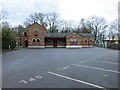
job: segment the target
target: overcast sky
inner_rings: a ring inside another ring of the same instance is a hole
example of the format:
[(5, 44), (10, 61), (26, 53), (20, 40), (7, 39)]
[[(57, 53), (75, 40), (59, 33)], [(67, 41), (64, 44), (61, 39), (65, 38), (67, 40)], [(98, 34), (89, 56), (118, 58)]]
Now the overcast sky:
[(24, 24), (23, 23), (27, 17), (31, 14), (35, 12), (40, 12), (44, 13), (49, 12), (55, 12), (59, 13), (61, 19), (68, 20), (73, 20), (78, 21), (82, 18), (89, 18), (89, 17), (94, 15), (102, 17), (105, 17), (109, 22), (114, 20), (114, 19), (118, 18), (118, 1), (120, 0), (0, 0), (0, 11), (3, 8), (7, 9), (7, 10), (9, 14), (7, 19), (12, 26), (20, 24)]

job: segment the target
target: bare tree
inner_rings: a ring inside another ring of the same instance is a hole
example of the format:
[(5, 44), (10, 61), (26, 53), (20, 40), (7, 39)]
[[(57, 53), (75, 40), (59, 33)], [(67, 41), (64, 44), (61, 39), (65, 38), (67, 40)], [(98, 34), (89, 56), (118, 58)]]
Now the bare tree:
[(87, 25), (87, 20), (83, 18), (82, 18), (79, 23), (76, 30), (77, 30), (78, 33), (91, 33), (91, 31)]
[(49, 31), (52, 32), (58, 32), (58, 28), (62, 22), (63, 21), (59, 19), (59, 15), (57, 13), (53, 12), (54, 13), (47, 13), (46, 16), (46, 21), (48, 25)]
[(99, 44), (98, 40), (97, 39), (101, 38), (100, 35), (101, 37), (100, 33), (101, 34), (100, 32), (105, 30), (106, 29), (108, 25), (106, 24), (106, 20), (105, 19), (101, 17), (93, 16), (94, 17), (90, 17), (87, 22), (87, 26), (88, 26), (90, 30), (92, 30), (93, 35), (94, 33), (95, 44)]
[(30, 18), (27, 18), (25, 22), (24, 21), (25, 26), (28, 26), (36, 22), (45, 27), (47, 26), (46, 22), (45, 21), (45, 14), (41, 13), (36, 13), (32, 14), (28, 17)]
[(114, 38), (119, 38), (120, 37), (119, 28), (118, 20), (116, 19), (112, 22), (111, 23), (109, 29), (110, 29), (109, 32), (109, 37), (114, 40)]
[(70, 33), (71, 32), (76, 31), (77, 27), (76, 26), (76, 22), (72, 20), (70, 21), (66, 21), (64, 20), (62, 24), (62, 32), (66, 33)]
[(11, 27), (9, 23), (5, 21), (1, 23), (2, 28), (7, 29), (9, 29)]
[(0, 12), (0, 21), (1, 21), (7, 18), (8, 13), (6, 9), (3, 8)]
[(0, 29), (2, 29), (3, 23), (4, 22), (6, 22), (4, 20), (6, 19), (8, 14), (7, 10), (3, 8), (4, 9), (0, 10)]

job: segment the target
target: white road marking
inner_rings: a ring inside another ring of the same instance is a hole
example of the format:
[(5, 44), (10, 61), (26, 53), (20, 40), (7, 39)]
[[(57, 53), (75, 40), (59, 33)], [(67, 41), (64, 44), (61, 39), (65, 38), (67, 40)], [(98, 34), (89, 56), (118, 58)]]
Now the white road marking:
[(38, 75), (36, 76), (35, 77), (35, 78), (40, 79), (43, 77), (39, 75)]
[(63, 69), (68, 69), (65, 67), (63, 67)]
[[(25, 83), (26, 84), (30, 82), (34, 81), (38, 79), (41, 79), (43, 77), (39, 75), (38, 75), (33, 78), (32, 77), (26, 81), (24, 80), (19, 81), (19, 83)], [(27, 83), (27, 81), (28, 81), (28, 82)]]
[(64, 70), (70, 68), (69, 66), (64, 66), (66, 67), (59, 68), (56, 70)]
[(105, 74), (102, 76), (106, 77), (109, 76)]
[(23, 80), (22, 80), (18, 82), (21, 83), (26, 83), (27, 85), (27, 81)]
[(69, 66), (65, 66), (67, 68), (71, 68)]
[(87, 82), (76, 79), (66, 76), (65, 76), (55, 73), (47, 71), (49, 72), (47, 73), (57, 76), (71, 80), (81, 83), (92, 86), (98, 88), (106, 89), (104, 87), (97, 85)]
[(29, 81), (35, 81), (35, 79), (34, 78), (30, 78)]
[(99, 70), (111, 72), (116, 73), (120, 73), (120, 72), (116, 71), (110, 70), (99, 68), (86, 66), (76, 64), (72, 64), (73, 66), (77, 66), (81, 67), (94, 69)]
[[(117, 64), (119, 63), (110, 62), (102, 61), (90, 60), (86, 60), (83, 62), (89, 61), (93, 62), (97, 62), (108, 63), (113, 64)], [(81, 62), (80, 61), (80, 63), (81, 63)]]
[(86, 61), (82, 61), (79, 63), (83, 63), (87, 61), (85, 60)]

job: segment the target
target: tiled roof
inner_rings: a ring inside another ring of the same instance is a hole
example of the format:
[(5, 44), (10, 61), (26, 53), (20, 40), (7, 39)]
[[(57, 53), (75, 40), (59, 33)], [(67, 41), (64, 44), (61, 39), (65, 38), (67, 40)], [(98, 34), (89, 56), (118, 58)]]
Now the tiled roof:
[(65, 38), (68, 33), (46, 33), (46, 37), (49, 38), (57, 38), (55, 37), (60, 38)]
[(26, 28), (20, 28), (19, 31), (25, 31), (29, 29)]
[[(46, 36), (44, 37), (51, 38), (65, 38), (67, 34), (68, 35), (70, 33), (46, 33)], [(84, 37), (93, 37), (93, 34), (87, 33), (80, 33), (78, 34)]]
[(84, 37), (94, 37), (94, 35), (90, 33), (80, 33), (78, 34)]

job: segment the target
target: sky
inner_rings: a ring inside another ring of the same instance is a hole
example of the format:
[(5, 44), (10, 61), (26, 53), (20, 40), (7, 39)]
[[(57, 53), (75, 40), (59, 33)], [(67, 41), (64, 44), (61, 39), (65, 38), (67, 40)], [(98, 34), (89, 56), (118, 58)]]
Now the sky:
[(73, 21), (78, 21), (83, 18), (87, 19), (88, 18), (92, 16), (98, 16), (103, 17), (109, 22), (110, 22), (118, 18), (118, 4), (119, 0), (0, 0), (0, 11), (3, 7), (4, 8), (8, 11), (7, 21), (13, 26), (19, 25), (24, 23), (25, 19), (29, 17), (29, 15), (35, 12), (47, 13), (48, 12), (55, 12), (59, 13), (60, 18), (65, 20), (70, 21), (75, 20)]

